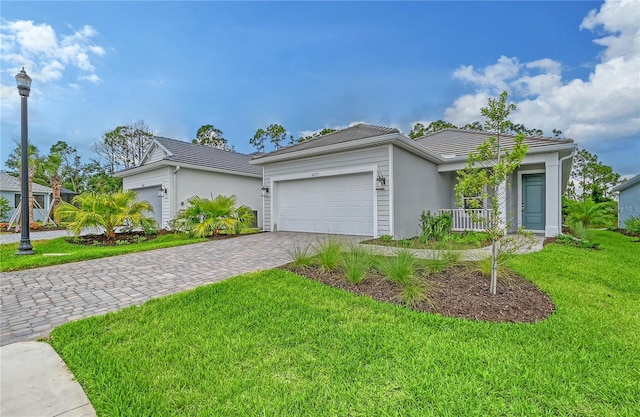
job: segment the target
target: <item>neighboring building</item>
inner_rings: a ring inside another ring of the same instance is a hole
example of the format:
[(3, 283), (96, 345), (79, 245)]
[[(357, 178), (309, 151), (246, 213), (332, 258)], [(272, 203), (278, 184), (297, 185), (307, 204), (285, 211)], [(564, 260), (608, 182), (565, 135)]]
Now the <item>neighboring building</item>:
[[(419, 234), (419, 215), (424, 210), (436, 212), (444, 208), (454, 214), (454, 229), (467, 228), (469, 217), (465, 210), (457, 208), (455, 195), (456, 171), (464, 168), (468, 155), (490, 137), (486, 132), (447, 129), (413, 140), (391, 128), (360, 124), (352, 127), (268, 153), (254, 156), (250, 164), (262, 167), (264, 184), (269, 194), (264, 198), (263, 225), (265, 230), (297, 231), (378, 236), (388, 234), (400, 239)], [(502, 202), (504, 215), (514, 231), (519, 227), (552, 237), (561, 231), (561, 196), (569, 178), (572, 156), (576, 146), (571, 139), (527, 137), (528, 152), (520, 167), (510, 177), (511, 186)], [(512, 147), (514, 135), (502, 135), (502, 147)]]
[(619, 192), (618, 207), (618, 228), (625, 228), (625, 223), (631, 216), (640, 216), (640, 173), (634, 177), (612, 188), (612, 191)]
[(236, 195), (238, 205), (245, 205), (257, 212), (258, 226), (261, 226), (262, 210), (261, 186), (262, 182), (262, 169), (249, 164), (250, 155), (221, 150), (177, 140), (160, 137), (154, 137), (153, 141), (138, 167), (116, 173), (115, 176), (123, 178), (123, 190), (135, 190), (139, 200), (148, 200), (154, 209), (154, 215), (160, 227), (167, 228), (179, 210), (188, 207), (187, 199), (196, 195), (205, 198), (212, 198), (218, 195)]
[[(11, 219), (21, 200), (21, 183), (20, 179), (9, 175), (0, 171), (0, 195), (6, 197), (12, 209), (6, 219), (0, 219), (5, 222)], [(52, 189), (48, 187), (33, 183), (32, 188), (33, 197), (35, 202), (34, 207), (34, 218), (30, 221), (44, 221), (47, 215), (52, 199)]]
[(61, 187), (61, 200), (68, 203), (71, 203), (73, 199), (78, 193), (64, 187)]

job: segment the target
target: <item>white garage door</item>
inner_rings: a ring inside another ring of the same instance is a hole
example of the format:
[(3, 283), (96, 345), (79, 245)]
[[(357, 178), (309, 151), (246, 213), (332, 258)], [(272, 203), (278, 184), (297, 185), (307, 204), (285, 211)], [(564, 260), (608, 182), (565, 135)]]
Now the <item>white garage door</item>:
[(137, 195), (137, 201), (148, 201), (153, 208), (153, 213), (148, 212), (144, 214), (146, 216), (155, 218), (159, 227), (162, 227), (161, 223), (162, 217), (162, 197), (158, 197), (158, 190), (161, 185), (157, 185), (157, 186), (141, 188), (133, 189)]
[(374, 187), (371, 173), (355, 174), (278, 182), (275, 196), (278, 214), (276, 220), (277, 230), (340, 234), (348, 234), (373, 236), (373, 199)]

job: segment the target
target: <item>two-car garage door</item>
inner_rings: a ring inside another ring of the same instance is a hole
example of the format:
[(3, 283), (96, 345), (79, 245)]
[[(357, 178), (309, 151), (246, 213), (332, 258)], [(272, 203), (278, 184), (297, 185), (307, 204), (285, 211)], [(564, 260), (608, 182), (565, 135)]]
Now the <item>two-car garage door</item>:
[(374, 220), (373, 197), (374, 190), (372, 176), (372, 172), (334, 176), (319, 177), (278, 182), (275, 188), (274, 201), (277, 213), (276, 220), (277, 230), (322, 233), (363, 235), (372, 237)]

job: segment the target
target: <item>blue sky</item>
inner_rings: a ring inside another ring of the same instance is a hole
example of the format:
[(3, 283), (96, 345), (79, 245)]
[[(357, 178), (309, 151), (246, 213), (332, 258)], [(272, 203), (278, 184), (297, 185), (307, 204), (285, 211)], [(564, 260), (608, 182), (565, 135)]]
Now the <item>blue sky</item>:
[(118, 125), (144, 120), (157, 135), (190, 141), (202, 124), (214, 124), (240, 153), (254, 151), (248, 142), (257, 129), (279, 122), (295, 137), (327, 127), (337, 128), (360, 122), (396, 127), (408, 134), (414, 123), (444, 119), (460, 125), (480, 119), (479, 110), (488, 97), (506, 88), (519, 109), (511, 118), (530, 127), (542, 128), (548, 136), (556, 127), (626, 177), (640, 172), (640, 9), (633, 0), (626, 2), (244, 2), (3, 2), (1, 10), (1, 156), (3, 164), (20, 133), (19, 100), (14, 77), (22, 64), (34, 79), (29, 104), (29, 139), (43, 151), (58, 140), (65, 140), (89, 159), (91, 144)]

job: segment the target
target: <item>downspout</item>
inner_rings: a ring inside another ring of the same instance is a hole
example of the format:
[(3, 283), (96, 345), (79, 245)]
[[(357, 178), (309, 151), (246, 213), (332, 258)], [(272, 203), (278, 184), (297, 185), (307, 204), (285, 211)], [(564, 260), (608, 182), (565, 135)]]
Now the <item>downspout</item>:
[(566, 156), (559, 159), (559, 187), (558, 189), (560, 194), (559, 197), (559, 230), (558, 234), (562, 234), (562, 191), (563, 165), (563, 161), (573, 157), (575, 154), (576, 148), (574, 147), (570, 154)]
[(177, 174), (180, 170), (181, 166), (177, 165), (176, 166), (173, 173), (173, 189), (170, 195), (170, 210), (169, 217), (171, 218), (174, 216), (176, 216), (179, 209), (178, 206), (177, 192), (178, 188), (178, 181)]

